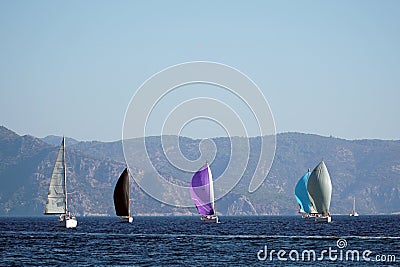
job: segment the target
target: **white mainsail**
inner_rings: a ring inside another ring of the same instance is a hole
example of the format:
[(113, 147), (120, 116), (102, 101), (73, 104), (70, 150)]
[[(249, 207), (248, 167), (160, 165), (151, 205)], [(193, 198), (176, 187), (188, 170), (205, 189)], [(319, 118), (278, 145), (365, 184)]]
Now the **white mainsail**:
[(215, 206), (214, 192), (213, 183), (213, 179), (211, 170), (208, 166), (209, 183), (210, 197), (210, 202), (214, 211), (214, 213), (216, 213)]
[(63, 137), (61, 146), (59, 150), (56, 162), (53, 171), (50, 183), (46, 205), (45, 210), (45, 214), (65, 214), (67, 211), (67, 204), (66, 179), (65, 146), (65, 142)]

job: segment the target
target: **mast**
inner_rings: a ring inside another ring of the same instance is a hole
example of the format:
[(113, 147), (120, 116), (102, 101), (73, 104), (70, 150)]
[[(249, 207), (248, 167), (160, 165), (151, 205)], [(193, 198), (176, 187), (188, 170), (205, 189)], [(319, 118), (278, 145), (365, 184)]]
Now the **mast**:
[(353, 197), (353, 212), (355, 212), (355, 197)]
[(64, 171), (64, 184), (65, 200), (65, 214), (68, 214), (67, 201), (68, 197), (67, 199), (67, 195), (66, 178), (66, 160), (65, 143), (65, 139), (63, 135), (63, 143), (62, 141), (63, 147), (63, 155)]
[(131, 188), (130, 190), (130, 175), (129, 168), (127, 165), (126, 169), (127, 167), (128, 175), (128, 217), (132, 216), (130, 214), (130, 204), (131, 206), (130, 192)]

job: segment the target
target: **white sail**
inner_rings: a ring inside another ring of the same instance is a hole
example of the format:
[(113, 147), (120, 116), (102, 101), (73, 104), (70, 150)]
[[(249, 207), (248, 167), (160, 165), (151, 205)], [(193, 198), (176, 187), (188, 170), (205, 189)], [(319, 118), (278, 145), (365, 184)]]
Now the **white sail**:
[(49, 190), (45, 210), (45, 214), (65, 214), (67, 210), (66, 209), (67, 202), (66, 193), (66, 180), (65, 157), (65, 147), (64, 138), (63, 138), (61, 146), (58, 152), (57, 158), (51, 178)]
[(209, 182), (210, 198), (210, 202), (214, 211), (214, 213), (216, 213), (215, 209), (214, 196), (213, 179), (212, 175), (211, 170), (208, 165)]
[(353, 209), (351, 213), (350, 212), (350, 216), (358, 217), (360, 215), (356, 212), (355, 207), (355, 197), (353, 197)]

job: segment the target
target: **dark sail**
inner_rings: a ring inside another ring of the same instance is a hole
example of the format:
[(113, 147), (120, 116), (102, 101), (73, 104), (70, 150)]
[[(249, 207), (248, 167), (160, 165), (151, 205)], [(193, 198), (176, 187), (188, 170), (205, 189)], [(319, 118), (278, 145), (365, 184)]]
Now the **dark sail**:
[(129, 216), (129, 192), (130, 188), (129, 187), (129, 176), (127, 168), (126, 168), (120, 176), (115, 187), (114, 192), (114, 204), (117, 216)]

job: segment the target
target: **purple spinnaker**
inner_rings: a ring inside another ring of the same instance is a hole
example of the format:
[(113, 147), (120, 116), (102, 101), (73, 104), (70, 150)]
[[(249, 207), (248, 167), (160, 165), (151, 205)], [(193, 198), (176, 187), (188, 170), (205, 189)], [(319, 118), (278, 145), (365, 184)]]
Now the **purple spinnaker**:
[(190, 184), (190, 189), (191, 197), (198, 210), (199, 214), (204, 215), (214, 215), (213, 204), (210, 195), (210, 181), (209, 172), (208, 168), (210, 167), (206, 164), (198, 171), (194, 175)]

